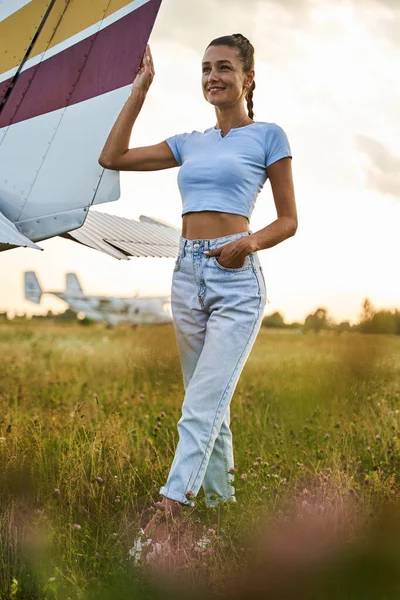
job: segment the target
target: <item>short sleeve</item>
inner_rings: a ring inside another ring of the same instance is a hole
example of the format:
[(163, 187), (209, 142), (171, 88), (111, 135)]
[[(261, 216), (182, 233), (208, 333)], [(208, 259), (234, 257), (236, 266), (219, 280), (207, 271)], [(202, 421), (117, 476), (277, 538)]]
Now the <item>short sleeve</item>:
[(182, 165), (183, 161), (182, 150), (184, 144), (190, 134), (188, 133), (181, 134), (175, 135), (165, 139), (170, 148), (178, 164)]
[(274, 123), (273, 122), (268, 130), (266, 144), (266, 167), (267, 167), (282, 158), (287, 157), (292, 158), (291, 148), (286, 134), (280, 126)]

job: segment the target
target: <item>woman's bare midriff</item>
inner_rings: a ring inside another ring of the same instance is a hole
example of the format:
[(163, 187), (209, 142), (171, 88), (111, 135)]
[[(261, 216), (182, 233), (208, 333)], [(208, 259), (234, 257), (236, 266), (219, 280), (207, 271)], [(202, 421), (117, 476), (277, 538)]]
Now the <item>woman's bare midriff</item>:
[(249, 222), (247, 218), (243, 216), (234, 214), (211, 211), (202, 211), (200, 212), (193, 212), (187, 213), (183, 216), (182, 231), (182, 237), (191, 240), (212, 239), (243, 232), (249, 230)]

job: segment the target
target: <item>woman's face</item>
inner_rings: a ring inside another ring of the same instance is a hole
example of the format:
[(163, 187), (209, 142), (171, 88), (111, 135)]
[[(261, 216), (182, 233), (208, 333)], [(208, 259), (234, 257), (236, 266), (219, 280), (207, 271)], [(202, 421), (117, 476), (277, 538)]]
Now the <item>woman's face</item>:
[(202, 63), (202, 88), (205, 99), (213, 105), (221, 108), (234, 105), (242, 100), (254, 77), (254, 70), (246, 74), (243, 70), (243, 62), (240, 58), (237, 49), (227, 46), (210, 46), (205, 52)]

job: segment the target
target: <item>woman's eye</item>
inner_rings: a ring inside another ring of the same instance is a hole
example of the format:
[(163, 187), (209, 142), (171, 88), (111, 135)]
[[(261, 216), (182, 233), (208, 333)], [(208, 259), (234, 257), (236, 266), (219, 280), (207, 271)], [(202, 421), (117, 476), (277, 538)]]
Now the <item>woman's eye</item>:
[(203, 68), (203, 73), (204, 73), (210, 69), (208, 68)]

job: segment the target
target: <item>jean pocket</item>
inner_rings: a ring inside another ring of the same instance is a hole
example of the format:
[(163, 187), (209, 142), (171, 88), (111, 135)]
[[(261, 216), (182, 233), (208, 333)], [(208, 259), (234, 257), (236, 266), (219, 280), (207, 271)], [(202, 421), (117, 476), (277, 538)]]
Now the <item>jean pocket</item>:
[(251, 269), (251, 264), (249, 256), (246, 256), (245, 262), (243, 266), (239, 268), (228, 268), (221, 265), (218, 260), (218, 257), (212, 257), (214, 260), (214, 264), (221, 270), (227, 272), (235, 273), (236, 272), (247, 271), (245, 270)]
[(181, 255), (179, 254), (176, 259), (175, 262), (174, 268), (173, 272), (176, 272), (180, 270), (181, 260)]

